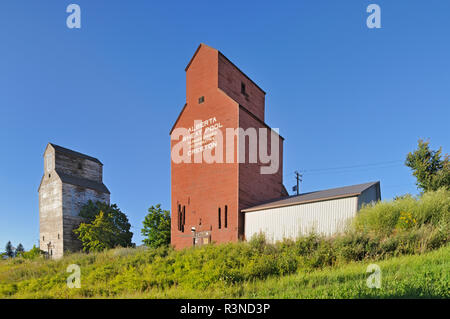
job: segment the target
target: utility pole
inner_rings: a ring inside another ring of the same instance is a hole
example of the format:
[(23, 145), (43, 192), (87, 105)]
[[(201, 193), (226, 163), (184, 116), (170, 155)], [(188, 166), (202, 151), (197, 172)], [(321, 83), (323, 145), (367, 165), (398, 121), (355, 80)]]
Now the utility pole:
[(297, 192), (297, 195), (301, 194), (300, 193), (300, 182), (302, 182), (302, 177), (304, 176), (297, 171), (295, 171), (296, 178), (297, 184), (297, 185), (293, 187), (293, 190)]

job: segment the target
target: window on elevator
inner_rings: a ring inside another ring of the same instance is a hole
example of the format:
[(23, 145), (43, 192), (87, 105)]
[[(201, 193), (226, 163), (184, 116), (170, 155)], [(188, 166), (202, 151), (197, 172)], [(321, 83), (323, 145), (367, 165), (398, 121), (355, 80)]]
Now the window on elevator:
[(224, 228), (227, 228), (228, 224), (228, 209), (227, 205), (225, 205), (224, 216)]
[(182, 217), (182, 227), (181, 231), (184, 232), (185, 220), (185, 206), (183, 206)]
[(218, 229), (221, 229), (221, 209), (219, 206), (218, 211)]
[(177, 220), (178, 231), (181, 231), (181, 206), (179, 203), (178, 207)]
[(241, 83), (241, 93), (245, 95), (246, 95), (246, 86), (242, 81)]

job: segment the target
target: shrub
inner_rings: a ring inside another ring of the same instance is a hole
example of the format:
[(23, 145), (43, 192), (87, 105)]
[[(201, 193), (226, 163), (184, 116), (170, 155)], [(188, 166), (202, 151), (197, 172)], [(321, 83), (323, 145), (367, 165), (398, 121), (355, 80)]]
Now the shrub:
[(323, 240), (317, 234), (313, 233), (312, 233), (307, 236), (303, 237), (300, 237), (296, 240), (295, 245), (296, 253), (299, 255), (305, 256), (309, 255), (314, 251), (316, 250), (319, 244), (320, 240)]
[(449, 222), (450, 216), (450, 190), (441, 189), (437, 191), (428, 192), (417, 198), (410, 196), (405, 196), (389, 202), (381, 202), (373, 206), (364, 206), (355, 218), (352, 225), (354, 230), (362, 232), (370, 232), (380, 235), (389, 235), (397, 229), (411, 228), (409, 227), (404, 227), (408, 224), (419, 227), (425, 224), (437, 225)]
[(426, 245), (427, 250), (433, 250), (443, 246), (449, 241), (449, 230), (443, 227), (441, 228), (433, 229), (429, 235), (427, 239), (427, 247)]
[(394, 255), (395, 250), (396, 251), (399, 244), (399, 238), (394, 236), (392, 237), (388, 237), (381, 241), (380, 244), (380, 250), (382, 254), (382, 256), (390, 256)]
[(310, 267), (315, 268), (321, 268), (327, 266), (331, 266), (335, 263), (336, 259), (336, 255), (331, 241), (329, 240), (321, 240), (317, 248), (312, 254), (309, 259), (307, 263)]
[(26, 252), (22, 253), (22, 257), (26, 259), (33, 260), (38, 258), (42, 258), (44, 254), (44, 252), (34, 245), (33, 244), (33, 248)]
[(338, 256), (345, 262), (352, 261), (358, 261), (363, 260), (370, 251), (374, 249), (374, 247), (367, 247), (370, 240), (366, 234), (351, 232), (344, 236), (338, 237), (335, 241), (334, 245), (335, 245)]
[(249, 241), (250, 248), (256, 251), (261, 252), (264, 248), (266, 245), (266, 238), (264, 233), (260, 232), (252, 236), (252, 237)]

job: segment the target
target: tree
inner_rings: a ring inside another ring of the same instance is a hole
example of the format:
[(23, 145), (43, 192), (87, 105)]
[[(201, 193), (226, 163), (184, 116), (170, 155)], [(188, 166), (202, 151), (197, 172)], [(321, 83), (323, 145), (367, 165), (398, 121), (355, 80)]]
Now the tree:
[(429, 146), (429, 141), (424, 141), (419, 138), (417, 150), (408, 154), (406, 160), (405, 165), (411, 168), (416, 179), (416, 185), (424, 191), (436, 190), (442, 187), (449, 189), (450, 187), (450, 168), (449, 157), (446, 153), (442, 160), (442, 146), (436, 151), (431, 150)]
[(148, 213), (143, 222), (143, 229), (141, 230), (141, 234), (146, 237), (143, 241), (144, 244), (150, 247), (156, 248), (165, 245), (169, 245), (170, 243), (171, 226), (170, 211), (161, 209), (161, 205), (157, 203), (156, 207), (152, 206), (148, 209)]
[(99, 201), (95, 202), (89, 201), (81, 210), (79, 214), (84, 220), (74, 232), (82, 243), (84, 251), (99, 251), (112, 248), (119, 246), (124, 247), (129, 247), (134, 245), (131, 242), (133, 234), (130, 230), (131, 226), (126, 215), (118, 208), (116, 204), (110, 205)]
[(14, 252), (13, 247), (10, 241), (8, 241), (8, 243), (6, 245), (5, 250), (6, 256), (8, 256), (10, 258), (14, 257)]
[(23, 258), (28, 259), (35, 259), (44, 255), (46, 253), (43, 251), (39, 249), (41, 248), (39, 248), (34, 245), (33, 244), (33, 248), (28, 251), (23, 253)]
[(19, 256), (23, 255), (24, 251), (24, 248), (22, 244), (20, 242), (15, 251), (15, 256)]

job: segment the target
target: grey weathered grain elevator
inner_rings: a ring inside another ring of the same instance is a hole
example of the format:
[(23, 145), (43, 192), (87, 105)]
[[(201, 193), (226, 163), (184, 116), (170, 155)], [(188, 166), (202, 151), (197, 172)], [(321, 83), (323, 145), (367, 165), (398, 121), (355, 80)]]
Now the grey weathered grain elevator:
[(73, 234), (73, 229), (80, 223), (81, 219), (78, 215), (82, 206), (90, 200), (109, 203), (110, 197), (110, 192), (104, 184), (102, 176), (103, 164), (97, 159), (59, 146), (49, 143), (44, 151), (44, 173), (39, 188), (40, 245), (40, 249), (48, 253), (50, 258), (61, 258), (65, 251), (77, 251), (81, 249), (81, 244)]

